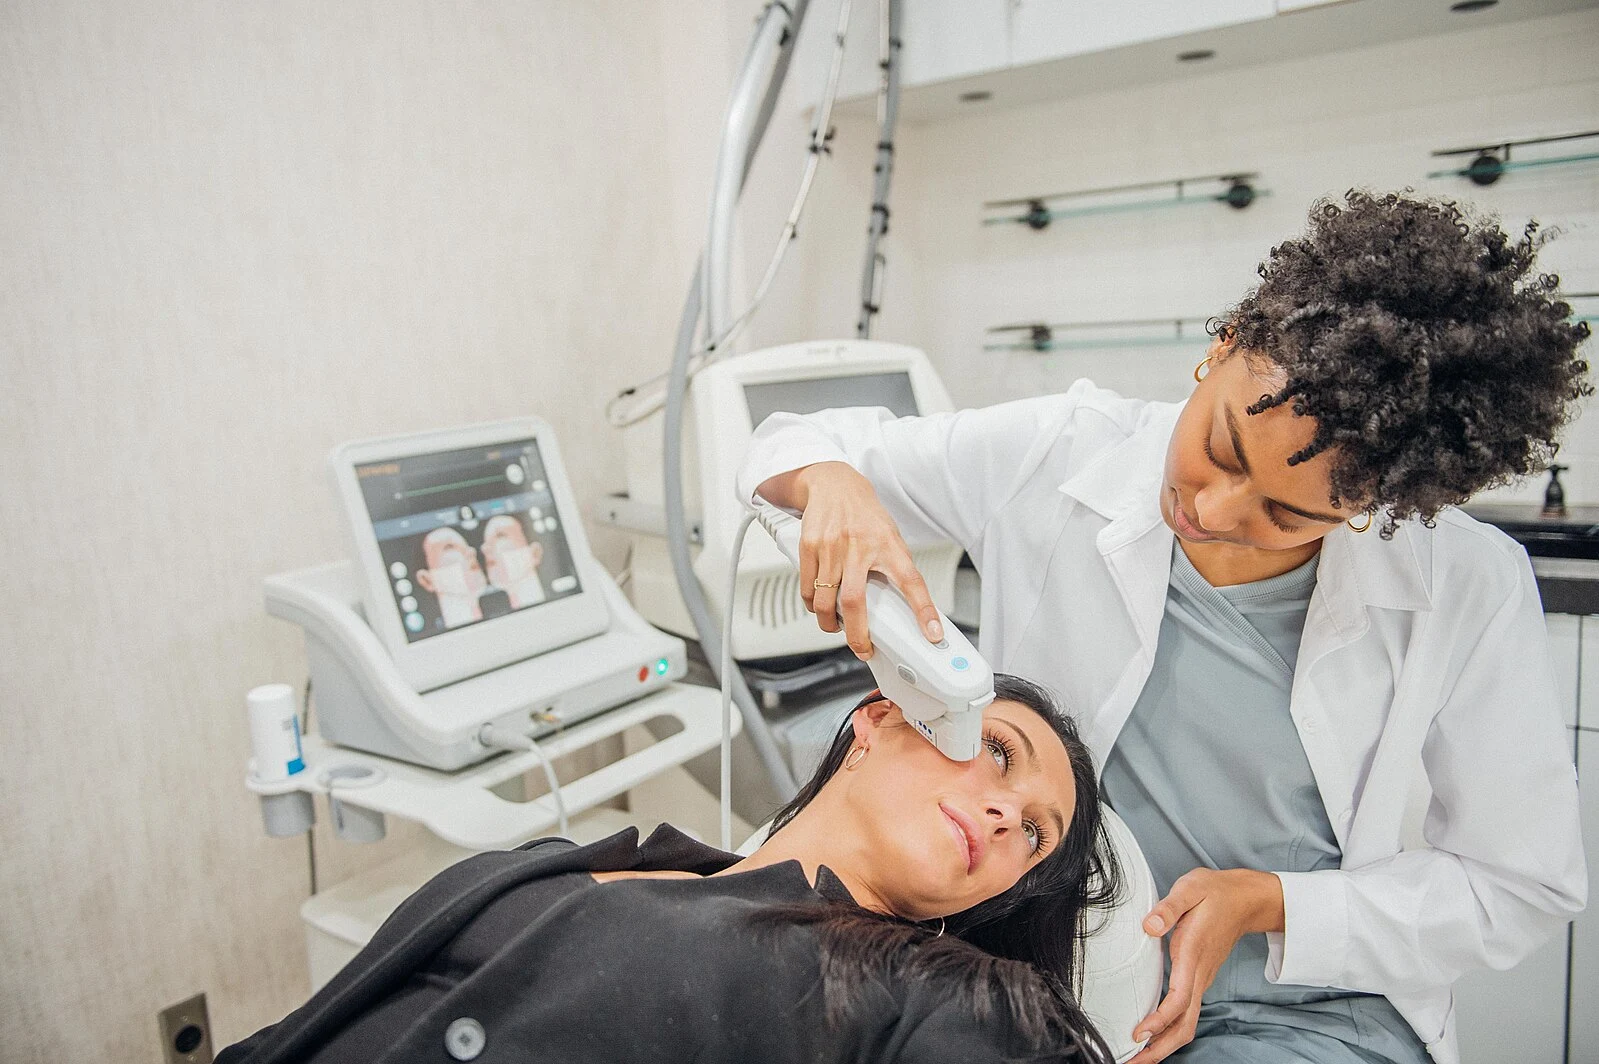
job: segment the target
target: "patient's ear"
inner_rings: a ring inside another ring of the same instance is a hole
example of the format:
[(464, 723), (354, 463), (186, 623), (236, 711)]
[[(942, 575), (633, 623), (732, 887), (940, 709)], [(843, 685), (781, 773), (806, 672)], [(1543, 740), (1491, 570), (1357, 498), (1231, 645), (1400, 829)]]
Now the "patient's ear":
[(858, 709), (854, 713), (852, 722), (857, 744), (869, 746), (873, 736), (884, 726), (891, 726), (903, 723), (904, 719), (896, 704), (886, 699), (878, 699)]

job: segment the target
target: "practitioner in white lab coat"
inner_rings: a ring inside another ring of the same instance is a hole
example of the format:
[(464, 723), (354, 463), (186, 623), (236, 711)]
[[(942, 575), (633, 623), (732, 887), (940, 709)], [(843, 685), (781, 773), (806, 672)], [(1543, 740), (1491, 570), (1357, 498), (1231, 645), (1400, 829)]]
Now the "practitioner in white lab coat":
[[(1506, 536), (1452, 508), (1482, 489), (1542, 468), (1588, 386), (1577, 348), (1588, 333), (1534, 268), (1535, 232), (1517, 240), (1443, 202), (1356, 192), (1313, 209), (1307, 234), (1274, 247), (1256, 286), (1219, 324), (1189, 401), (1176, 405), (1123, 398), (1081, 380), (1065, 393), (950, 414), (896, 420), (881, 408), (772, 416), (757, 430), (738, 488), (803, 511), (802, 586), (822, 628), (837, 631), (836, 604), (852, 647), (869, 656), (863, 588), (868, 570), (883, 571), (905, 591), (937, 639), (936, 614), (905, 543), (950, 538), (968, 550), (982, 575), (981, 650), (996, 668), (1037, 678), (1063, 694), (1104, 771), (1103, 793), (1136, 833), (1165, 896), (1144, 927), (1168, 938), (1168, 990), (1134, 1035), (1150, 1038), (1137, 1063), (1457, 1061), (1450, 985), (1466, 970), (1514, 965), (1585, 906), (1587, 888), (1572, 761), (1556, 698), (1539, 596), (1525, 552)], [(1429, 796), (1419, 846), (1403, 848), (1407, 795)]]

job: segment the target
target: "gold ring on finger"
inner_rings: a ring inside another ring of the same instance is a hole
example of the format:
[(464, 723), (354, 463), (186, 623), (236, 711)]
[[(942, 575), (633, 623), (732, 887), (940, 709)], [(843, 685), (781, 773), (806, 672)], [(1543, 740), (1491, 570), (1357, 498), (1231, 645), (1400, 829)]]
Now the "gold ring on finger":
[(835, 589), (839, 587), (839, 583), (832, 583), (820, 581), (813, 581), (813, 589)]

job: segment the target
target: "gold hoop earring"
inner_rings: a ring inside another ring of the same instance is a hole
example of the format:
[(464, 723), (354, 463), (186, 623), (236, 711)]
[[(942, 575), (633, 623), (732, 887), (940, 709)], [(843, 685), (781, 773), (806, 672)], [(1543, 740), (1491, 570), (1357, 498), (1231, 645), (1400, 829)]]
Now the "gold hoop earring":
[(1374, 514), (1366, 513), (1366, 524), (1356, 527), (1352, 519), (1346, 523), (1351, 530), (1357, 533), (1362, 533), (1368, 530), (1372, 525), (1374, 518)]
[(845, 760), (842, 767), (846, 770), (853, 769), (863, 759), (868, 749), (864, 746), (855, 746)]
[(1195, 382), (1202, 382), (1208, 374), (1206, 367), (1210, 365), (1213, 356), (1207, 355), (1195, 368), (1193, 375)]

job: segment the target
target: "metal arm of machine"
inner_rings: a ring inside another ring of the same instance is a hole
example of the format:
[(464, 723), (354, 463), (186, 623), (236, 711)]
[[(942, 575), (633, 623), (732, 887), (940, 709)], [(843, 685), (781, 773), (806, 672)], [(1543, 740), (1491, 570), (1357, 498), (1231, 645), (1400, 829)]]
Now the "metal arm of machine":
[[(682, 476), (682, 430), (688, 366), (703, 302), (720, 302), (723, 317), (707, 312), (707, 335), (714, 337), (725, 321), (732, 231), (732, 211), (767, 126), (810, 0), (795, 0), (792, 12), (783, 4), (770, 2), (764, 10), (729, 109), (729, 128), (724, 134), (713, 201), (712, 240), (695, 271), (679, 322), (664, 415), (664, 499), (667, 518), (668, 548), (678, 586), (708, 660), (720, 666), (722, 655), (721, 633), (711, 615), (690, 556)], [(755, 749), (777, 790), (786, 798), (797, 790), (792, 774), (739, 670), (729, 669), (734, 696)], [(751, 108), (758, 72), (769, 68), (772, 72), (760, 109)], [(748, 128), (732, 129), (734, 122), (746, 123)]]
[(881, 74), (878, 102), (878, 128), (877, 155), (874, 171), (874, 190), (862, 278), (860, 315), (857, 325), (857, 336), (862, 339), (870, 339), (872, 319), (881, 307), (882, 268), (886, 265), (879, 246), (887, 232), (889, 213), (888, 200), (893, 168), (894, 140), (900, 87), (901, 65), (900, 61), (903, 0), (884, 0), (882, 11)]
[[(730, 250), (720, 256), (708, 253), (708, 269), (714, 269), (724, 298), (710, 317), (701, 341), (691, 356), (686, 375), (693, 378), (704, 366), (726, 354), (734, 339), (760, 308), (780, 270), (787, 251), (797, 239), (799, 225), (822, 155), (829, 152), (832, 133), (831, 116), (840, 81), (852, 0), (840, 0), (833, 55), (826, 83), (809, 138), (808, 157), (789, 213), (762, 277), (746, 306), (735, 317), (728, 308), (726, 297)], [(645, 382), (623, 390), (606, 405), (606, 418), (617, 428), (624, 428), (663, 408), (669, 370)], [(738, 189), (730, 183), (731, 167), (718, 171), (718, 183), (713, 201), (710, 243), (711, 248), (730, 248)], [(789, 53), (779, 55), (757, 125), (763, 129), (784, 79)], [(755, 151), (745, 142), (746, 162), (741, 181), (746, 179)], [(736, 158), (736, 146), (724, 139), (722, 158)], [(702, 278), (702, 303), (714, 298), (705, 274)], [(747, 62), (745, 76), (757, 67)]]
[[(734, 216), (739, 196), (780, 90), (799, 30), (799, 19), (790, 14), (786, 4), (773, 1), (764, 8), (732, 95), (726, 115), (714, 181), (707, 243), (703, 263), (703, 299), (707, 338), (720, 335), (730, 318), (730, 281)], [(758, 98), (762, 84), (767, 88)]]

